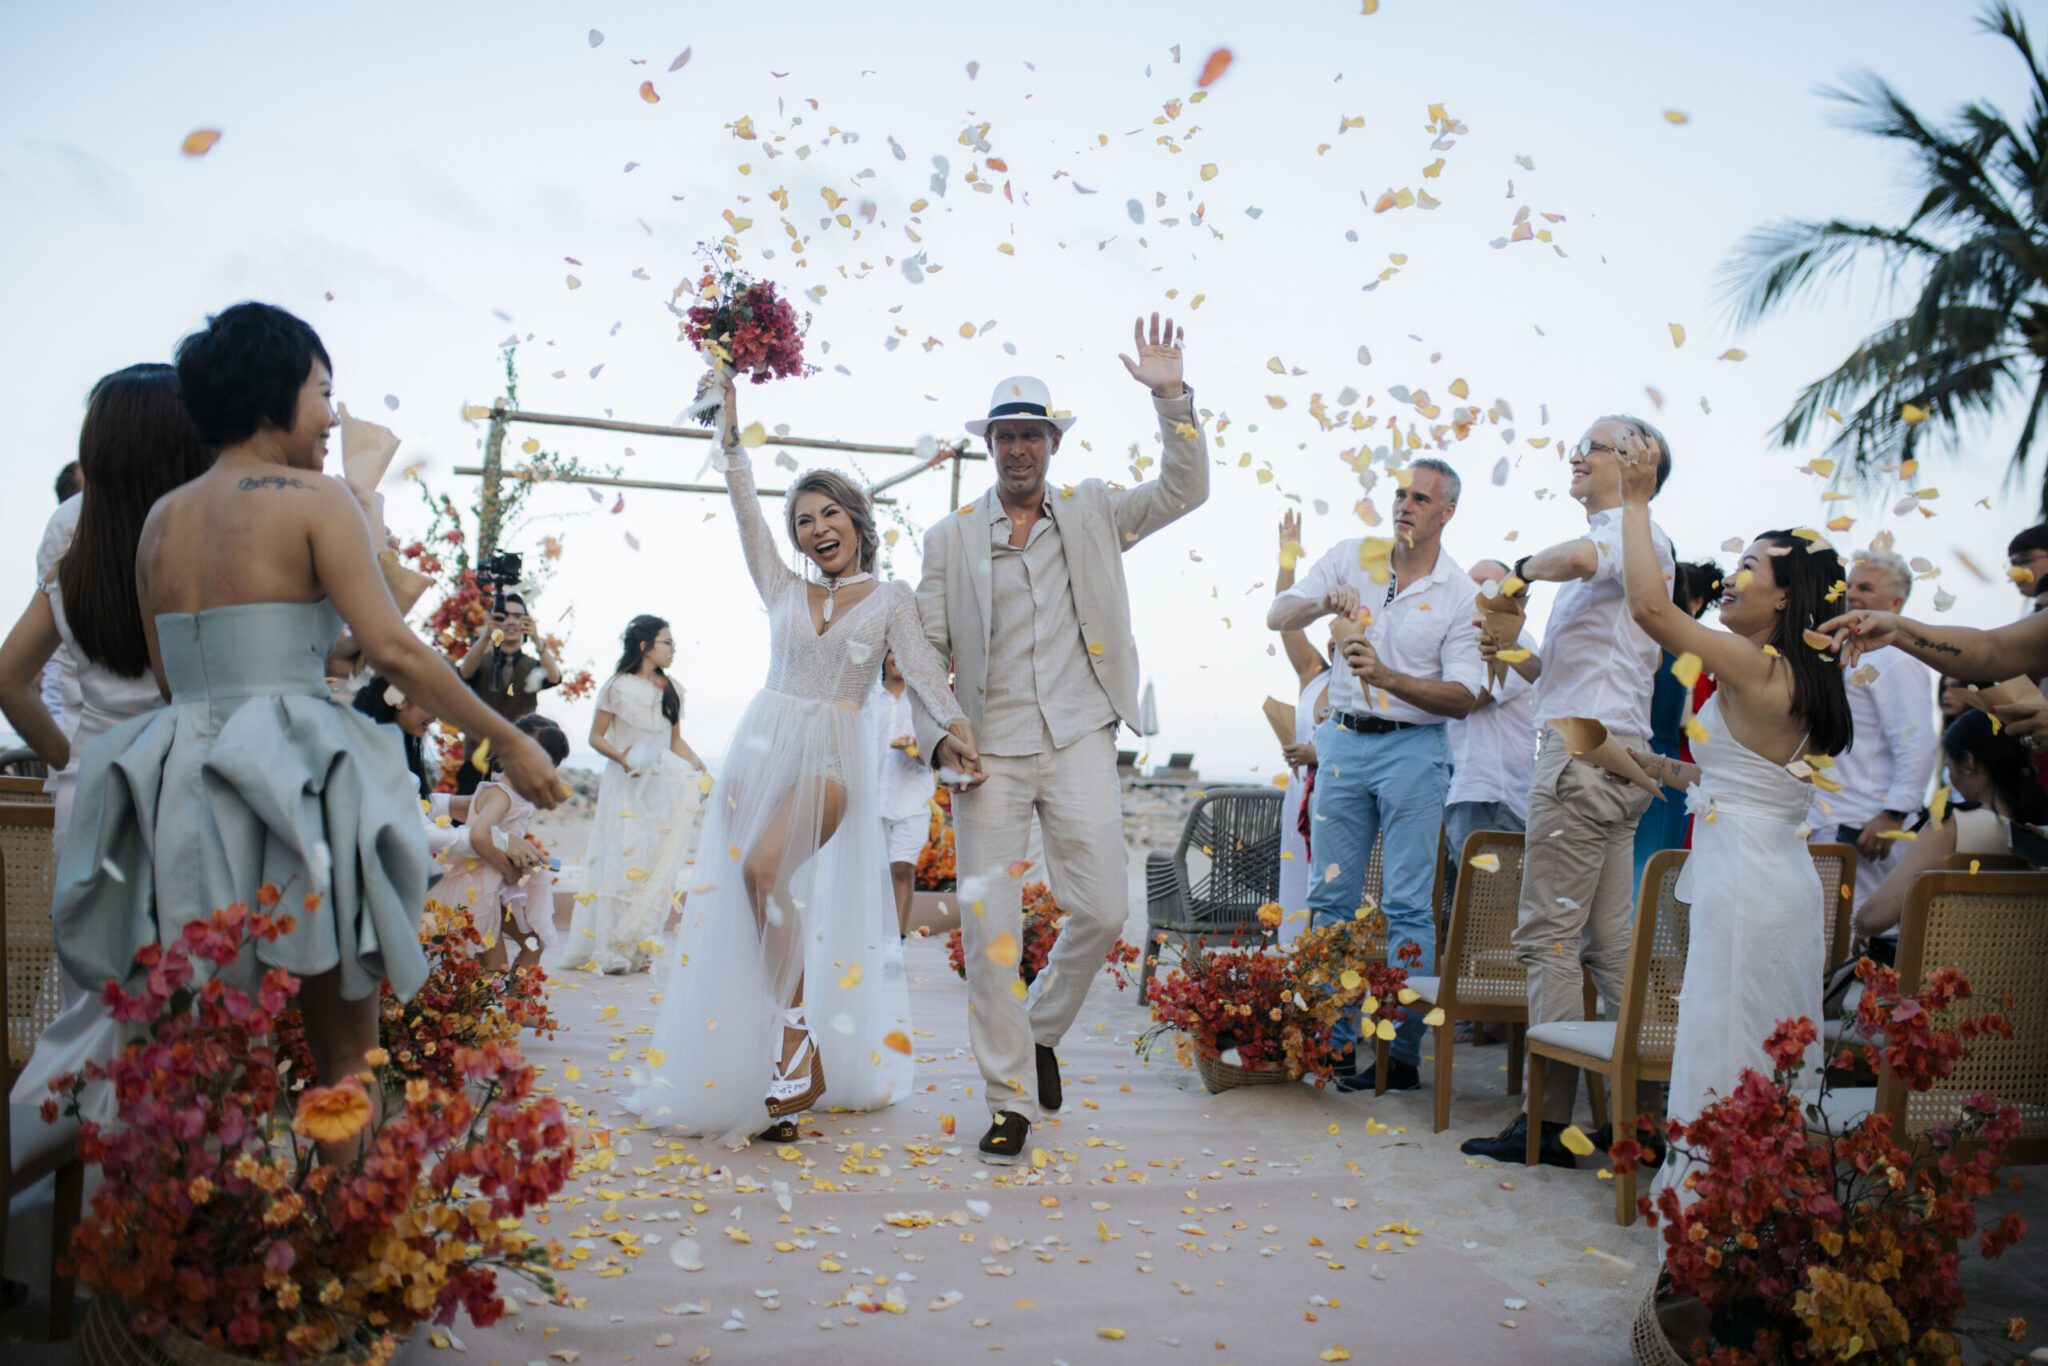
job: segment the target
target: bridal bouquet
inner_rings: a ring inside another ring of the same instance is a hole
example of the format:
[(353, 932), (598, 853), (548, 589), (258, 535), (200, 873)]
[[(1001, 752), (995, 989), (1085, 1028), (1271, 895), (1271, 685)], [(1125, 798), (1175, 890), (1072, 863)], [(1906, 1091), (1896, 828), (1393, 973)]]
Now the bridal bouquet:
[[(750, 378), (757, 385), (775, 378), (801, 376), (815, 370), (803, 360), (803, 339), (810, 319), (807, 313), (801, 319), (772, 282), (755, 279), (714, 255), (696, 285), (696, 302), (685, 311), (680, 334), (718, 369)], [(719, 405), (715, 401), (701, 400), (689, 411), (708, 426), (714, 424)]]

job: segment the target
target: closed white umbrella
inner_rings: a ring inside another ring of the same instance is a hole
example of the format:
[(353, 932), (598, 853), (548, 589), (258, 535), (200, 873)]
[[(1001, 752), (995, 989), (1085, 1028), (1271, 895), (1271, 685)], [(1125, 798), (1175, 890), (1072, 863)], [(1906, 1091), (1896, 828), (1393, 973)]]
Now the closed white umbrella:
[(1145, 686), (1139, 709), (1138, 727), (1141, 734), (1150, 737), (1159, 733), (1159, 724), (1154, 684), (1148, 680)]

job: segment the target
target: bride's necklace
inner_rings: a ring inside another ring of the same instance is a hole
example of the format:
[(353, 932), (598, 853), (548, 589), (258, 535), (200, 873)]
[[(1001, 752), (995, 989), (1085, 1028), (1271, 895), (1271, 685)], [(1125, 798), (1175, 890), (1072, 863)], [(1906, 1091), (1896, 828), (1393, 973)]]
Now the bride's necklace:
[(827, 595), (822, 606), (822, 621), (829, 625), (833, 618), (836, 592), (842, 587), (859, 583), (874, 578), (871, 572), (864, 571), (841, 577), (826, 576), (822, 581)]

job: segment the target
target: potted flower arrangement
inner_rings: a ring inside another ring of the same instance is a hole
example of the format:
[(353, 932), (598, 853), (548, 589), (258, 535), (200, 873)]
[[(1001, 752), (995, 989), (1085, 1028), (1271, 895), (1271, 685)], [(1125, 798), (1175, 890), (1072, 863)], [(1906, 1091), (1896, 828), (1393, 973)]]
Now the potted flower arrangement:
[[(1023, 933), (1019, 945), (994, 944), (990, 952), (1006, 955), (1014, 951), (1019, 975), (1025, 985), (1030, 985), (1045, 966), (1060, 935), (1066, 914), (1057, 904), (1046, 882), (1031, 882), (1022, 887)], [(1122, 989), (1129, 983), (1129, 969), (1138, 963), (1138, 949), (1117, 937), (1105, 958), (1105, 972)], [(964, 979), (966, 971), (962, 933), (957, 927), (947, 935), (948, 962), (957, 975)]]
[[(1665, 1241), (1662, 1272), (1638, 1313), (1631, 1339), (1638, 1362), (1776, 1363), (1813, 1360), (1960, 1361), (1962, 1349), (1953, 1329), (1961, 1305), (1958, 1245), (1975, 1232), (1984, 1257), (1998, 1257), (2024, 1234), (2024, 1219), (2012, 1212), (1978, 1233), (1976, 1200), (1993, 1189), (2020, 1121), (2015, 1109), (1981, 1093), (1965, 1102), (1955, 1122), (1906, 1147), (1894, 1136), (1889, 1116), (1872, 1113), (1838, 1128), (1828, 1113), (1825, 1076), (1816, 1099), (1798, 1088), (1804, 1053), (1817, 1036), (1812, 1020), (1782, 1021), (1764, 1043), (1774, 1074), (1745, 1070), (1731, 1094), (1712, 1101), (1693, 1122), (1670, 1124), (1670, 1160), (1687, 1164), (1681, 1190), (1668, 1185), (1638, 1206)], [(1950, 1008), (1971, 996), (1968, 984), (1954, 968), (1938, 969), (1917, 996), (1901, 997), (1896, 972), (1865, 959), (1856, 970), (1867, 988), (1857, 1011), (1861, 1033), (1884, 1041), (1859, 1050), (1916, 1092), (1949, 1073), (1974, 1037), (2012, 1037), (2009, 1022), (1993, 1011), (1965, 1018)], [(1609, 1149), (1616, 1170), (1629, 1170), (1641, 1161), (1642, 1149), (1626, 1138)]]
[[(214, 974), (239, 959), (249, 941), (289, 933), (291, 919), (235, 906), (191, 924), (168, 949), (150, 945), (136, 956), (147, 976), (132, 993), (109, 983), (107, 1003), (139, 1036), (111, 1061), (64, 1080), (85, 1163), (101, 1168), (102, 1182), (73, 1238), (68, 1261), (95, 1298), (81, 1340), (87, 1363), (387, 1362), (421, 1321), (448, 1323), (459, 1310), (485, 1325), (505, 1312), (495, 1273), (516, 1271), (553, 1294), (548, 1250), (519, 1224), (563, 1187), (573, 1166), (574, 1137), (559, 1103), (534, 1094), (535, 1071), (504, 1042), (450, 1045), (453, 1086), (422, 1075), (396, 1082), (384, 1048), (367, 1055), (373, 1089), (354, 1076), (329, 1087), (296, 1083), (278, 1028), (300, 984), (283, 969), (270, 969), (251, 993)], [(119, 1122), (103, 1126), (80, 1115), (80, 1096), (94, 1082), (113, 1087)], [(357, 1154), (352, 1160), (320, 1160), (320, 1150)]]
[[(1311, 1077), (1319, 1089), (1331, 1080), (1340, 1064), (1350, 1065), (1350, 1051), (1334, 1044), (1337, 1021), (1357, 1010), (1372, 1026), (1365, 1037), (1390, 1038), (1417, 996), (1405, 986), (1409, 971), (1420, 956), (1419, 947), (1404, 944), (1394, 963), (1377, 960), (1372, 919), (1361, 917), (1345, 923), (1309, 929), (1283, 949), (1232, 947), (1192, 954), (1154, 980), (1147, 997), (1153, 1023), (1136, 1043), (1143, 1058), (1170, 1033), (1180, 1065), (1196, 1067), (1209, 1091)], [(1261, 907), (1261, 920), (1278, 924), (1280, 907)]]

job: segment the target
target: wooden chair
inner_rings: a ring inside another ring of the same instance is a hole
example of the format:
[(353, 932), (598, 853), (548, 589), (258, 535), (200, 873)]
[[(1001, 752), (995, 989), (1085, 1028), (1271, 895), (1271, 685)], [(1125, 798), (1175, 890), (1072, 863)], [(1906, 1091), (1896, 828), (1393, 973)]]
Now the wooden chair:
[(1174, 852), (1153, 851), (1146, 856), (1147, 924), (1141, 973), (1141, 994), (1155, 970), (1164, 935), (1179, 939), (1184, 956), (1188, 945), (1245, 937), (1269, 943), (1274, 933), (1258, 923), (1258, 907), (1277, 900), (1280, 864), (1280, 826), (1284, 794), (1274, 787), (1212, 788), (1195, 799)]
[(2009, 1148), (2009, 1160), (2017, 1164), (2048, 1163), (2048, 965), (2048, 873), (1947, 871), (1924, 872), (1913, 883), (1902, 919), (1898, 958), (1901, 992), (1914, 994), (1934, 967), (1954, 966), (1968, 979), (1973, 996), (1956, 1008), (1966, 1016), (1993, 1009), (2006, 1016), (2014, 1028), (2011, 1039), (1981, 1038), (1970, 1042), (1968, 1055), (1929, 1091), (1915, 1093), (1886, 1071), (1875, 1088), (1844, 1088), (1830, 1095), (1829, 1113), (1850, 1120), (1873, 1109), (1891, 1117), (1893, 1134), (1903, 1142), (1954, 1122), (1964, 1100), (1981, 1091), (2018, 1108), (2022, 1129)]
[[(1609, 1114), (1633, 1118), (1638, 1081), (1669, 1081), (1678, 1014), (1677, 994), (1684, 974), (1690, 909), (1672, 895), (1688, 850), (1662, 850), (1651, 857), (1642, 880), (1621, 1001), (1613, 1021), (1554, 1022), (1530, 1027), (1527, 1033), (1528, 1078), (1525, 1093), (1528, 1136), (1525, 1163), (1533, 1166), (1538, 1160), (1543, 1115), (1544, 1059), (1585, 1071), (1590, 1088), (1596, 1073), (1606, 1085)], [(1614, 1174), (1616, 1223), (1628, 1226), (1637, 1218), (1635, 1173)]]
[(44, 790), (45, 781), (42, 777), (19, 776), (0, 776), (0, 801), (49, 803), (53, 798)]
[[(0, 956), (6, 967), (0, 975), (0, 1010), (7, 1024), (7, 1050), (4, 1076), (9, 1092), (43, 1028), (54, 1018), (59, 997), (55, 981), (56, 966), (49, 914), (52, 865), (49, 848), (55, 812), (47, 805), (0, 803)], [(74, 1287), (71, 1277), (58, 1274), (57, 1259), (68, 1247), (83, 1205), (83, 1170), (74, 1140), (42, 1155), (18, 1169), (12, 1165), (11, 1110), (0, 1110), (0, 1161), (5, 1163), (4, 1195), (8, 1200), (47, 1176), (55, 1176), (50, 1277), (50, 1336), (58, 1341), (70, 1337)], [(7, 1211), (0, 1209), (0, 1247), (4, 1247), (9, 1230)]]
[(2022, 872), (2033, 871), (2033, 866), (2019, 855), (2008, 853), (1987, 853), (1981, 854), (1951, 853), (1943, 858), (1938, 866), (1942, 870), (1971, 871), (1974, 864), (1977, 872)]
[[(1431, 912), (1436, 928), (1437, 961), (1427, 965), (1431, 972), (1438, 971), (1441, 961), (1446, 929), (1447, 849), (1443, 827), (1440, 823), (1437, 838), (1437, 856), (1431, 894)], [(1362, 889), (1360, 907), (1381, 910), (1384, 889), (1384, 831), (1375, 834)], [(1382, 922), (1368, 938), (1368, 949), (1371, 962), (1386, 962), (1387, 936)]]
[[(1444, 1020), (1433, 1028), (1435, 1106), (1434, 1131), (1441, 1133), (1449, 1126), (1454, 1034), (1461, 1020), (1508, 1024), (1508, 1093), (1515, 1094), (1522, 1088), (1523, 1036), (1527, 1020), (1527, 975), (1515, 955), (1511, 937), (1516, 926), (1525, 838), (1519, 833), (1475, 830), (1465, 843), (1440, 959), (1440, 976), (1410, 978), (1409, 985), (1418, 995), (1416, 1009), (1441, 1008)], [(1472, 861), (1484, 854), (1499, 858), (1499, 869), (1488, 873), (1472, 867)]]
[(1839, 843), (1815, 843), (1808, 846), (1825, 893), (1826, 934), (1827, 954), (1825, 970), (1831, 971), (1848, 958), (1854, 925), (1854, 891), (1857, 855), (1853, 846)]

